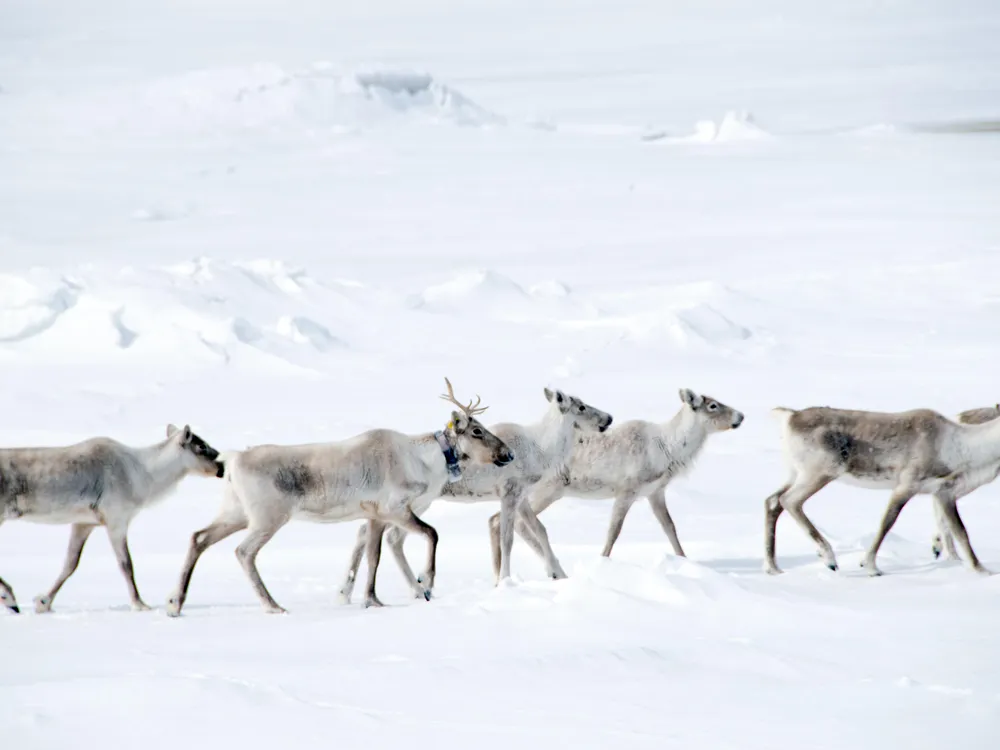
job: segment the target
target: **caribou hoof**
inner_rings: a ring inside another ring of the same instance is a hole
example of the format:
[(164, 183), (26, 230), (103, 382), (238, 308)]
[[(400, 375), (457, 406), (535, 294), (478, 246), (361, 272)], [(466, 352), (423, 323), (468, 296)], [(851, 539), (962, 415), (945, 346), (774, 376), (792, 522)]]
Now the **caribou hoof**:
[(943, 551), (943, 542), (937, 537), (932, 544), (932, 552), (935, 559), (939, 559)]
[(165, 609), (166, 613), (169, 617), (176, 617), (180, 615), (184, 601), (182, 597), (179, 593), (176, 593), (168, 598)]
[(861, 561), (861, 567), (866, 569), (870, 577), (878, 577), (883, 575), (882, 571), (872, 562), (866, 561)]

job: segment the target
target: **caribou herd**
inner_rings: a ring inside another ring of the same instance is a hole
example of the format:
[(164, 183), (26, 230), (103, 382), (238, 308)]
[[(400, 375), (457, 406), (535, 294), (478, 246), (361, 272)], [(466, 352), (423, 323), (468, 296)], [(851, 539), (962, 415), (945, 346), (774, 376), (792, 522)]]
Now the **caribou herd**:
[[(56, 595), (77, 568), (86, 541), (97, 526), (105, 527), (135, 610), (149, 609), (137, 590), (127, 538), (129, 525), (139, 512), (170, 495), (189, 474), (222, 480), (222, 501), (214, 521), (192, 535), (176, 588), (167, 601), (167, 614), (180, 616), (198, 558), (210, 547), (237, 532), (246, 532), (236, 549), (237, 558), (266, 612), (285, 612), (266, 588), (255, 563), (259, 552), (283, 525), (294, 519), (324, 523), (362, 520), (340, 592), (341, 602), (349, 602), (363, 555), (367, 560), (364, 606), (382, 606), (374, 588), (384, 538), (416, 598), (432, 599), (439, 532), (420, 517), (436, 499), (462, 503), (499, 501), (499, 511), (488, 522), (495, 582), (508, 578), (515, 533), (542, 559), (549, 578), (566, 578), (539, 515), (561, 497), (614, 501), (602, 555), (609, 557), (632, 504), (644, 497), (677, 556), (685, 555), (664, 498), (669, 481), (690, 471), (711, 435), (739, 428), (745, 415), (712, 397), (681, 388), (679, 410), (665, 422), (634, 420), (612, 425), (611, 414), (559, 390), (544, 389), (546, 407), (536, 422), (482, 424), (477, 417), (488, 408), (458, 400), (447, 377), (445, 399), (455, 407), (443, 428), (415, 435), (377, 428), (340, 441), (293, 445), (260, 445), (222, 454), (189, 428), (168, 425), (164, 441), (137, 449), (103, 436), (68, 446), (0, 449), (0, 522), (19, 520), (72, 526), (63, 568), (48, 591), (34, 599), (36, 613), (49, 612)], [(815, 541), (822, 561), (837, 571), (834, 549), (802, 511), (806, 501), (833, 481), (890, 491), (887, 509), (861, 565), (872, 575), (882, 575), (876, 564), (877, 551), (906, 503), (919, 493), (932, 495), (937, 528), (931, 551), (964, 561), (975, 572), (988, 573), (976, 557), (957, 507), (958, 500), (1000, 475), (1000, 404), (961, 412), (953, 419), (928, 409), (891, 413), (814, 407), (798, 410), (775, 407), (788, 474), (785, 483), (764, 501), (764, 571), (777, 575), (775, 543), (777, 521), (784, 511)], [(415, 575), (403, 553), (403, 541), (410, 531), (427, 539), (427, 558), (421, 574)], [(12, 588), (0, 577), (0, 604), (13, 613), (20, 612)]]

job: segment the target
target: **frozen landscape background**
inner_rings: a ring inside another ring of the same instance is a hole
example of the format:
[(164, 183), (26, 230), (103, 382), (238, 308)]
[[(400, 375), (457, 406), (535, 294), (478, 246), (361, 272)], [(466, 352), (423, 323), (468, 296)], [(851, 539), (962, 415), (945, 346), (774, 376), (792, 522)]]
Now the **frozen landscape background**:
[[(883, 578), (869, 580), (857, 566), (888, 501), (884, 493), (831, 485), (808, 504), (809, 514), (834, 545), (842, 570), (826, 571), (808, 538), (786, 517), (778, 525), (779, 578), (762, 573), (763, 501), (784, 479), (772, 406), (826, 405), (887, 411), (928, 406), (947, 414), (1000, 401), (1000, 5), (986, 0), (861, 2), (560, 0), (543, 2), (182, 0), (169, 3), (4, 0), (0, 7), (0, 435), (4, 446), (63, 444), (103, 433), (137, 446), (160, 441), (167, 423), (188, 424), (217, 448), (337, 439), (380, 425), (417, 433), (441, 427), (449, 409), (437, 398), (448, 375), (461, 395), (482, 394), (490, 421), (534, 421), (544, 410), (543, 386), (558, 386), (623, 419), (670, 419), (686, 386), (746, 412), (742, 429), (712, 438), (694, 473), (668, 487), (667, 500), (689, 558), (675, 558), (644, 502), (634, 506), (610, 561), (599, 558), (611, 504), (564, 499), (541, 516), (569, 579), (552, 583), (524, 543), (515, 542), (513, 587), (493, 588), (485, 521), (498, 507), (436, 503), (424, 517), (442, 534), (435, 600), (413, 601), (389, 554), (380, 571), (381, 611), (335, 601), (357, 526), (289, 524), (259, 556), (262, 577), (290, 615), (265, 616), (233, 555), (239, 533), (202, 557), (182, 619), (163, 614), (191, 534), (215, 515), (220, 484), (196, 478), (133, 524), (130, 541), (139, 589), (155, 611), (133, 614), (105, 535), (96, 533), (50, 615), (0, 616), (0, 738), (9, 748), (233, 746), (510, 747), (765, 749), (994, 748), (1000, 727), (1000, 581), (932, 557), (930, 500), (910, 502), (879, 553)], [(69, 529), (7, 522), (0, 530), (0, 572), (26, 605), (52, 583), (61, 565)], [(985, 565), (1000, 572), (1000, 485), (989, 485), (959, 503), (974, 546)], [(406, 549), (419, 562), (424, 543), (412, 538)]]

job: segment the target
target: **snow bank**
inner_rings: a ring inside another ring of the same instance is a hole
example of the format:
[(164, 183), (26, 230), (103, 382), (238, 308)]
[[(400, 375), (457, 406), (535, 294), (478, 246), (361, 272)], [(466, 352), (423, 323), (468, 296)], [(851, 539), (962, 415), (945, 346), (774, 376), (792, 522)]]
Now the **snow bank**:
[[(256, 65), (198, 70), (156, 79), (141, 85), (68, 96), (58, 100), (45, 100), (33, 119), (42, 119), (48, 127), (59, 128), (70, 122), (79, 130), (124, 132), (151, 135), (212, 133), (300, 128), (352, 129), (404, 123), (429, 122), (470, 126), (503, 125), (504, 118), (476, 104), (469, 98), (426, 73), (378, 69), (339, 74), (321, 62), (301, 70), (287, 70), (279, 65), (262, 63)], [(146, 221), (167, 218), (153, 212), (136, 216)]]
[(685, 136), (672, 136), (661, 133), (654, 136), (646, 135), (642, 139), (670, 144), (713, 143), (727, 143), (770, 140), (774, 137), (756, 123), (751, 113), (742, 111), (727, 111), (720, 121), (708, 120), (699, 121), (695, 124), (693, 133)]
[(62, 315), (76, 305), (78, 298), (78, 287), (65, 281), (57, 281), (47, 284), (37, 284), (17, 276), (5, 275), (0, 278), (0, 342), (15, 342), (28, 339), (43, 333), (52, 327)]
[(493, 271), (481, 270), (459, 274), (444, 282), (426, 288), (409, 299), (410, 307), (432, 313), (458, 315), (516, 322), (547, 320), (593, 314), (593, 308), (578, 300), (567, 286), (557, 281), (540, 282), (526, 289), (514, 281)]
[(631, 325), (630, 337), (639, 342), (668, 337), (681, 347), (700, 346), (722, 346), (749, 339), (752, 335), (749, 329), (733, 321), (710, 304), (699, 303), (690, 307), (667, 312), (663, 315), (644, 316), (636, 318)]
[(220, 263), (201, 258), (165, 268), (125, 269), (110, 274), (92, 270), (70, 277), (42, 269), (23, 277), (9, 275), (0, 277), (0, 347), (36, 360), (69, 362), (104, 360), (154, 363), (165, 358), (192, 363), (227, 363), (247, 348), (257, 350), (252, 355), (305, 366), (315, 357), (350, 349), (344, 338), (331, 332), (348, 325), (354, 305), (335, 289), (314, 282), (304, 270), (291, 268), (279, 261), (264, 260), (245, 263)]
[(481, 337), (484, 323), (493, 323), (492, 336), (511, 336), (511, 344), (522, 348), (526, 332), (545, 357), (556, 355), (547, 368), (558, 378), (588, 370), (588, 356), (607, 357), (667, 348), (688, 353), (729, 354), (767, 346), (767, 338), (742, 316), (753, 310), (739, 294), (717, 284), (692, 284), (623, 292), (613, 297), (590, 297), (552, 279), (523, 284), (489, 269), (462, 272), (409, 294), (348, 281), (323, 282), (311, 276), (306, 270), (275, 259), (223, 262), (203, 257), (163, 267), (82, 270), (70, 275), (42, 269), (20, 276), (0, 276), (0, 351), (24, 361), (146, 363), (155, 368), (169, 362), (175, 367), (247, 364), (256, 370), (292, 367), (320, 373), (334, 366), (329, 359), (355, 355), (356, 364), (373, 363), (387, 330), (407, 338), (418, 350), (433, 345), (440, 327), (427, 316), (447, 318), (447, 328), (463, 341)]
[(437, 81), (430, 74), (399, 71), (374, 70), (345, 77), (343, 87), (345, 93), (362, 96), (367, 100), (400, 113), (418, 112), (464, 125), (498, 125), (504, 123), (504, 118), (481, 107), (459, 92)]
[(751, 302), (728, 287), (710, 282), (680, 285), (635, 292), (597, 300), (603, 313), (593, 320), (568, 320), (562, 323), (562, 328), (579, 331), (605, 330), (618, 342), (657, 347), (665, 346), (688, 351), (716, 352), (744, 350), (747, 345), (754, 347), (769, 344), (769, 336), (759, 334), (753, 325), (741, 322), (742, 317), (756, 313)]

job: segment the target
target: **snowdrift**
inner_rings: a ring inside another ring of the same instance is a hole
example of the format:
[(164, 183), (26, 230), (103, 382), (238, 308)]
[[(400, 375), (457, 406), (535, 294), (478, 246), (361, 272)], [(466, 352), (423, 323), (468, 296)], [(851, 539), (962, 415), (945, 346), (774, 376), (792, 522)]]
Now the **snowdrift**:
[[(71, 274), (40, 268), (22, 276), (0, 276), (0, 350), (16, 360), (56, 362), (181, 363), (202, 365), (244, 363), (258, 369), (272, 367), (322, 371), (332, 366), (329, 357), (378, 356), (378, 339), (391, 330), (432, 347), (442, 324), (433, 318), (448, 318), (447, 328), (461, 338), (476, 338), (488, 321), (493, 335), (523, 341), (526, 326), (542, 352), (566, 369), (581, 350), (610, 352), (666, 346), (679, 351), (726, 354), (765, 344), (754, 327), (739, 321), (754, 310), (735, 291), (710, 283), (633, 292), (616, 297), (594, 298), (575, 292), (557, 279), (524, 284), (491, 270), (462, 272), (409, 294), (372, 287), (356, 281), (320, 282), (303, 269), (270, 259), (226, 263), (203, 257), (166, 267), (74, 270)], [(555, 337), (558, 343), (554, 350), (545, 342)]]
[(40, 99), (32, 118), (36, 124), (57, 130), (71, 125), (77, 132), (126, 133), (137, 135), (209, 135), (230, 132), (266, 132), (293, 129), (320, 129), (349, 130), (405, 124), (436, 123), (475, 127), (505, 124), (504, 118), (482, 107), (458, 91), (441, 82), (428, 73), (377, 69), (341, 73), (320, 62), (302, 70), (288, 70), (276, 64), (197, 70), (153, 80), (144, 84), (71, 95), (58, 100)]
[(0, 276), (0, 346), (27, 360), (142, 362), (176, 357), (188, 362), (228, 362), (240, 349), (251, 348), (254, 356), (307, 365), (312, 358), (348, 349), (350, 344), (330, 330), (343, 326), (342, 315), (350, 315), (351, 303), (334, 288), (316, 283), (304, 272), (274, 261), (228, 264), (201, 259), (169, 268), (126, 269), (110, 274), (91, 271), (70, 276), (38, 269), (26, 277)]
[(695, 123), (694, 132), (687, 135), (673, 135), (663, 132), (643, 135), (643, 140), (652, 141), (669, 145), (680, 144), (713, 144), (755, 142), (762, 142), (771, 140), (775, 137), (758, 125), (750, 112), (740, 111), (727, 111), (718, 122), (714, 120), (702, 120)]
[(481, 270), (458, 274), (446, 281), (430, 286), (409, 298), (410, 308), (432, 313), (457, 315), (512, 322), (524, 322), (561, 319), (568, 316), (589, 316), (598, 314), (594, 308), (576, 297), (567, 286), (557, 281), (541, 282), (526, 288), (507, 277), (492, 271)]

